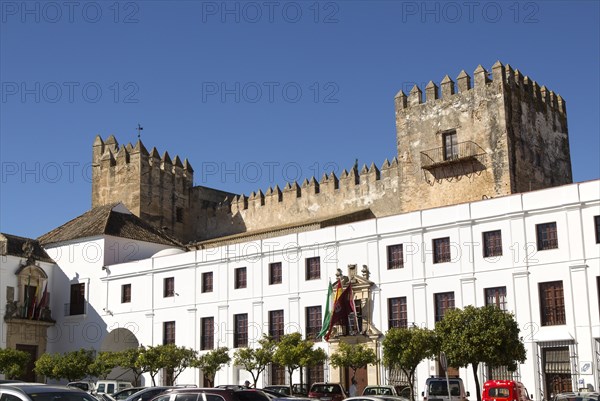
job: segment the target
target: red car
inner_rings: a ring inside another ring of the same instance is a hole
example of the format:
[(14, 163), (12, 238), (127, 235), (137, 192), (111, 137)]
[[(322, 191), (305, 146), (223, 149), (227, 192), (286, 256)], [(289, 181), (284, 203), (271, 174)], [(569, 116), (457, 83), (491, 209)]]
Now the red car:
[(341, 401), (347, 397), (342, 385), (338, 383), (313, 383), (309, 391), (308, 396), (310, 398), (317, 398), (323, 401)]

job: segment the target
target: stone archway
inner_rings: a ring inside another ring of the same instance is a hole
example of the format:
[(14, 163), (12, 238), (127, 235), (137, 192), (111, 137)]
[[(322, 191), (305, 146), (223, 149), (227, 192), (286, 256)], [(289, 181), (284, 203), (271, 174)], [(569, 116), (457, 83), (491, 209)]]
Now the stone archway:
[[(139, 347), (139, 341), (133, 332), (127, 328), (118, 328), (111, 331), (106, 335), (101, 344), (100, 351), (104, 352), (108, 351), (112, 352), (116, 352)], [(107, 377), (108, 379), (123, 380), (128, 381), (135, 385), (141, 383), (135, 383), (135, 377), (131, 370), (118, 367), (111, 371), (111, 372)]]

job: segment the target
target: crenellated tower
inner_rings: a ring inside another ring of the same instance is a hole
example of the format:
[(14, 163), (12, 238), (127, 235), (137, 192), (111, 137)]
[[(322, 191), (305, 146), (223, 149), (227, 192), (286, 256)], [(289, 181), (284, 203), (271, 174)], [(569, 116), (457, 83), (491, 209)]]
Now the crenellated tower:
[(565, 103), (561, 96), (539, 85), (513, 68), (498, 61), (493, 65), (491, 74), (480, 65), (474, 70), (472, 87), (470, 77), (464, 70), (456, 77), (457, 85), (447, 74), (440, 83), (440, 87), (430, 80), (425, 89), (425, 100), (420, 88), (415, 85), (408, 96), (401, 91), (395, 97), (398, 154), (399, 161), (407, 172), (402, 187), (402, 212), (477, 200), (571, 183), (572, 178)]
[(479, 65), (472, 77), (463, 70), (456, 78), (456, 83), (447, 75), (437, 84), (431, 80), (425, 87), (425, 93), (415, 84), (408, 96), (400, 90), (394, 99), (397, 131), (397, 156), (377, 167), (374, 163), (316, 177), (307, 177), (302, 183), (290, 182), (246, 195), (239, 195), (193, 184), (193, 170), (189, 162), (176, 156), (172, 160), (167, 151), (161, 155), (154, 147), (149, 153), (140, 140), (134, 145), (120, 146), (112, 135), (104, 141), (98, 136), (93, 145), (93, 165), (92, 206), (97, 206), (120, 201), (139, 217), (166, 230), (185, 243), (217, 238), (247, 232), (261, 232), (315, 223), (322, 224), (391, 215), (572, 183), (565, 101), (558, 95), (507, 65), (497, 62), (489, 72)]

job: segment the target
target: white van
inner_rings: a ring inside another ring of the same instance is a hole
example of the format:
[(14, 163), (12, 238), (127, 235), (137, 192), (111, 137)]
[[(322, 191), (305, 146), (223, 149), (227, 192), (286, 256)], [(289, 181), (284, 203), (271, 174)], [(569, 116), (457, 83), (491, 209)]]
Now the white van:
[(133, 387), (133, 385), (129, 382), (121, 380), (98, 380), (96, 383), (96, 393), (100, 394), (105, 393), (110, 395), (115, 393), (115, 392), (123, 390), (127, 388)]
[(468, 391), (465, 391), (464, 385), (462, 379), (457, 377), (450, 377), (448, 380), (450, 388), (450, 393), (451, 397), (448, 396), (448, 384), (445, 377), (431, 377), (426, 380), (425, 389), (422, 393), (423, 401), (469, 401), (467, 399), (470, 395)]

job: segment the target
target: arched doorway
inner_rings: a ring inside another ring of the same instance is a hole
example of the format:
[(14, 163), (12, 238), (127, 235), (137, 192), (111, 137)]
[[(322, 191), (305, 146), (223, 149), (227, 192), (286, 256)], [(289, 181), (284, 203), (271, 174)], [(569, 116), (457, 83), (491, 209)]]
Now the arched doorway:
[[(105, 337), (102, 342), (100, 350), (102, 352), (110, 351), (111, 352), (117, 352), (139, 347), (139, 341), (133, 332), (127, 328), (118, 328), (109, 332)], [(136, 383), (134, 373), (129, 369), (125, 369), (118, 367), (111, 371), (107, 378), (108, 379), (123, 380), (131, 382), (134, 386), (143, 384), (141, 383)]]

